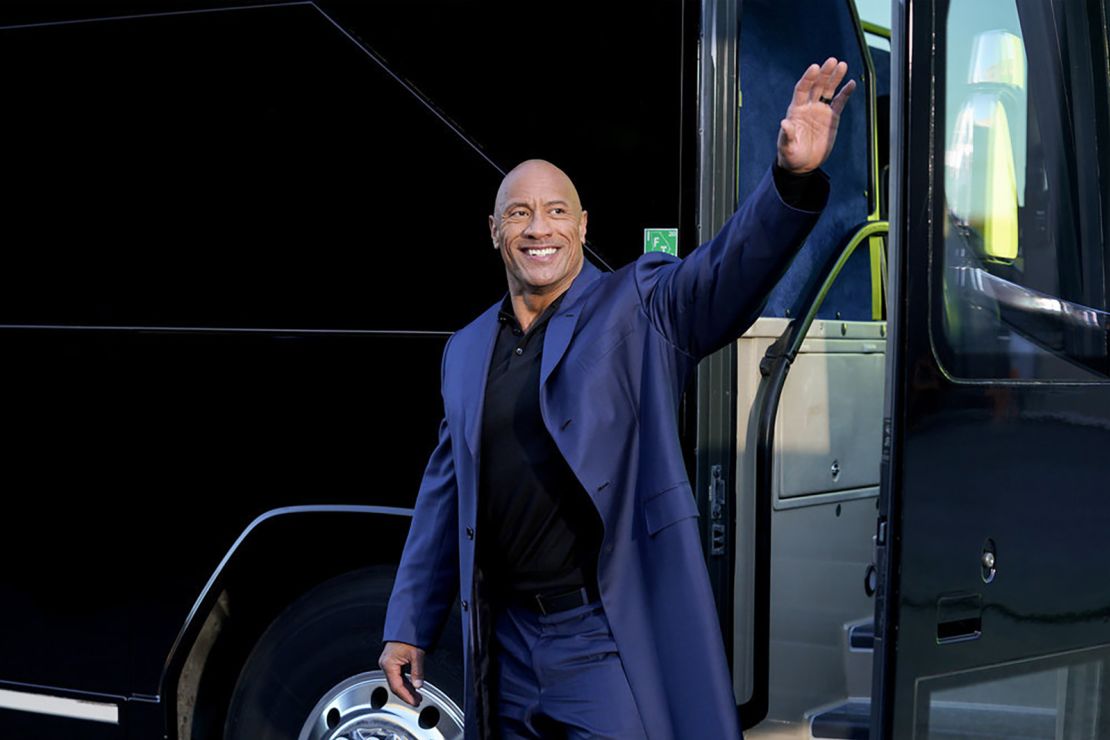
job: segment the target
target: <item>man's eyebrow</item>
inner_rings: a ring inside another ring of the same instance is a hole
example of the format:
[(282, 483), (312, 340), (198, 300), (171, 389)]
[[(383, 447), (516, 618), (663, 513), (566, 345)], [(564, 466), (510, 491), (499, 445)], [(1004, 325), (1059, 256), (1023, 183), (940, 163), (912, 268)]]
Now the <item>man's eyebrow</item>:
[[(506, 213), (518, 207), (522, 207), (527, 209), (531, 208), (530, 204), (522, 201), (514, 201), (505, 205), (502, 212)], [(554, 200), (546, 201), (543, 206), (548, 207), (556, 205), (561, 205), (569, 208), (571, 204), (567, 201), (562, 199), (556, 199)]]

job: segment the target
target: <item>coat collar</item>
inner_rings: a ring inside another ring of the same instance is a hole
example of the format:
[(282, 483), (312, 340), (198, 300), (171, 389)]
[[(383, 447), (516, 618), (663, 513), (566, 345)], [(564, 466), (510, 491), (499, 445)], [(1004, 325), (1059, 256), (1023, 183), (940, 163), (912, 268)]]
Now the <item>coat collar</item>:
[[(499, 325), (498, 314), (508, 294), (507, 290), (500, 300), (488, 309), (473, 322), (474, 331), (467, 333), (467, 339), (461, 348), (464, 378), (463, 382), (465, 411), (464, 432), (467, 445), (476, 458), (479, 452), (480, 422), (484, 405), (486, 382)], [(540, 381), (541, 390), (567, 349), (580, 313), (580, 300), (587, 287), (604, 273), (585, 258), (582, 268), (569, 287), (556, 313), (550, 317), (544, 339)]]

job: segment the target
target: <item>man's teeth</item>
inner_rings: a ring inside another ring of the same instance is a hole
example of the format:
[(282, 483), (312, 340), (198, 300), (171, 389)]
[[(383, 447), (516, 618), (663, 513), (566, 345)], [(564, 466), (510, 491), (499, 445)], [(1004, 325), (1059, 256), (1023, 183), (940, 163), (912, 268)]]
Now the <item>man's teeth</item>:
[(536, 256), (542, 256), (552, 254), (556, 251), (556, 248), (545, 248), (543, 249), (528, 249), (527, 251), (529, 255)]

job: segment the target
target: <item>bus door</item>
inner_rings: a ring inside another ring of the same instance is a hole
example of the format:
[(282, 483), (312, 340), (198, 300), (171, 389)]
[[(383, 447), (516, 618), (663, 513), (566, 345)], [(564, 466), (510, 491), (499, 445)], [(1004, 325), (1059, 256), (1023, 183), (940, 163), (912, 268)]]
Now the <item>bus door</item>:
[(1110, 738), (1110, 345), (1110, 120), (1106, 0), (908, 0), (894, 4), (889, 338), (880, 507), (875, 537), (878, 568), (871, 737), (893, 738)]

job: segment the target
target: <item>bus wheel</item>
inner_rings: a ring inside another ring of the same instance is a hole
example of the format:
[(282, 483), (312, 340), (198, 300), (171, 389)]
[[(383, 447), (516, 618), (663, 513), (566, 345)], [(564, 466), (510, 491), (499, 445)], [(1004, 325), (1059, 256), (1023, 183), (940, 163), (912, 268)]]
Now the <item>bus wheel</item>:
[(461, 738), (463, 734), (461, 649), (446, 639), (425, 658), (425, 681), (420, 693), (423, 699), (418, 707), (410, 706), (391, 693), (377, 664), (383, 645), (380, 640), (394, 573), (393, 568), (371, 568), (350, 573), (325, 582), (297, 599), (266, 629), (243, 665), (229, 702), (224, 733), (226, 740), (272, 740), (295, 738), (318, 740), (337, 738)]
[(322, 740), (334, 738), (404, 738), (451, 739), (463, 737), (463, 713), (448, 695), (426, 681), (420, 692), (422, 699), (418, 707), (413, 707), (402, 701), (389, 691), (384, 673), (379, 670), (352, 677), (329, 690), (311, 712), (299, 735), (299, 740)]

